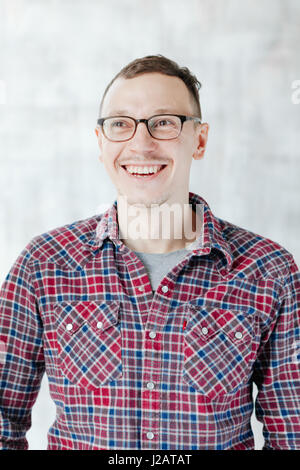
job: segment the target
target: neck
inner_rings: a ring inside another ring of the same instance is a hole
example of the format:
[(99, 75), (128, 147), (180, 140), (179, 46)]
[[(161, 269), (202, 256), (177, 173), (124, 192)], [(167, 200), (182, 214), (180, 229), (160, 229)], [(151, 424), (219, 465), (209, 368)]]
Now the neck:
[(189, 204), (188, 195), (184, 201), (171, 203), (167, 202), (163, 204), (155, 204), (148, 206), (141, 204), (128, 204), (127, 198), (119, 195), (117, 201), (118, 213), (118, 219), (120, 239), (132, 250), (148, 253), (166, 253), (185, 248), (199, 237), (201, 230), (201, 219), (192, 208)]

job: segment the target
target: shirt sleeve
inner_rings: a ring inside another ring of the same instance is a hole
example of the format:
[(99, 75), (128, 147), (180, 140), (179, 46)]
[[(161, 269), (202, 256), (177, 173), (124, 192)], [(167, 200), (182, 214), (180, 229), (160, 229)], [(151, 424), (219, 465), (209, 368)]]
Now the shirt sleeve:
[(275, 319), (266, 336), (262, 341), (258, 357), (254, 366), (254, 380), (258, 389), (255, 406), (256, 417), (263, 425), (263, 434), (265, 441), (263, 450), (300, 450), (300, 370), (299, 366), (300, 350), (300, 275), (299, 270), (292, 256), (289, 265), (289, 273), (282, 288)]
[(28, 450), (28, 443), (26, 433), (31, 425), (31, 411), (37, 397), (44, 372), (44, 365), (43, 344), (42, 340), (43, 330), (31, 277), (29, 243), (18, 257), (1, 287), (0, 296), (0, 421), (0, 449), (7, 450)]

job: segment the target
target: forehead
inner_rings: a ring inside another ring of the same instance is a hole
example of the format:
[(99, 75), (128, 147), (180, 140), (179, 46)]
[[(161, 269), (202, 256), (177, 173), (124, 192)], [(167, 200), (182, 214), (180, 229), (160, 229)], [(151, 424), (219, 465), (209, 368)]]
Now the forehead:
[(173, 112), (177, 114), (191, 114), (193, 111), (193, 101), (190, 93), (184, 82), (180, 78), (157, 73), (146, 73), (136, 77), (128, 79), (120, 77), (112, 84), (105, 97), (102, 109), (102, 116), (128, 114), (134, 117), (158, 112)]

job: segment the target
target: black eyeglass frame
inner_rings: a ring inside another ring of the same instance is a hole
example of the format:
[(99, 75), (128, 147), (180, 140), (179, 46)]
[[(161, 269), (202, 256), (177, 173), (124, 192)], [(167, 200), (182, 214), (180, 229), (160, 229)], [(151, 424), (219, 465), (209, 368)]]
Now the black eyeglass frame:
[[(147, 119), (136, 119), (130, 116), (111, 116), (97, 119), (97, 124), (101, 126), (104, 136), (109, 140), (113, 142), (124, 142), (132, 139), (136, 133), (137, 125), (140, 123), (145, 123), (149, 133), (151, 137), (157, 140), (172, 140), (178, 137), (181, 133), (184, 122), (189, 121), (193, 121), (197, 122), (201, 124), (202, 122), (199, 117), (195, 117), (175, 114), (166, 113), (164, 114), (160, 114), (154, 115)], [(163, 139), (152, 136), (149, 126), (149, 120), (150, 120), (156, 117), (160, 117), (161, 116), (174, 116), (179, 118), (181, 122), (181, 126), (180, 131), (176, 137), (169, 138), (167, 139), (163, 138)], [(127, 139), (117, 140), (113, 140), (107, 137), (104, 131), (103, 124), (106, 119), (111, 119), (113, 118), (129, 118), (135, 122), (135, 128), (133, 133), (131, 137)]]

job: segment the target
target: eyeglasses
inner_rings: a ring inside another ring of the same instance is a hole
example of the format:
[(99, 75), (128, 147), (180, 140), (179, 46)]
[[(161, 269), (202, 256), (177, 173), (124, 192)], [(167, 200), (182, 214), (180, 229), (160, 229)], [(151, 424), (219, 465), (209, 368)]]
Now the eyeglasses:
[(136, 119), (126, 116), (115, 116), (97, 119), (97, 124), (101, 125), (104, 136), (110, 141), (119, 142), (130, 140), (134, 136), (139, 123), (145, 123), (149, 133), (153, 138), (160, 140), (169, 140), (177, 138), (180, 134), (182, 130), (183, 124), (186, 121), (193, 121), (201, 123), (201, 118), (181, 115), (162, 114), (160, 115), (155, 115), (147, 119)]

